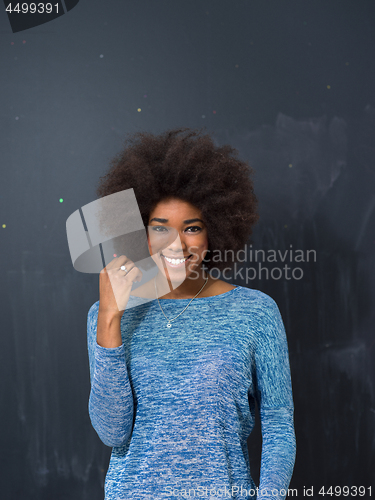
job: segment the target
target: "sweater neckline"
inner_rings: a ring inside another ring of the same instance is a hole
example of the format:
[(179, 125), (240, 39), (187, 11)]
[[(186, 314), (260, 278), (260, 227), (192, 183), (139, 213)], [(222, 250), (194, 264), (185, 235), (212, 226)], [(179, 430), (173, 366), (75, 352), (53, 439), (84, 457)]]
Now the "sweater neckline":
[[(194, 300), (204, 301), (208, 301), (218, 299), (222, 297), (227, 297), (234, 293), (236, 290), (240, 289), (240, 285), (233, 285), (235, 288), (221, 294), (211, 296), (201, 297), (197, 296)], [(187, 298), (185, 299), (160, 299), (161, 303), (184, 302), (190, 301), (193, 299), (191, 298)], [(154, 302), (158, 299), (153, 299)]]

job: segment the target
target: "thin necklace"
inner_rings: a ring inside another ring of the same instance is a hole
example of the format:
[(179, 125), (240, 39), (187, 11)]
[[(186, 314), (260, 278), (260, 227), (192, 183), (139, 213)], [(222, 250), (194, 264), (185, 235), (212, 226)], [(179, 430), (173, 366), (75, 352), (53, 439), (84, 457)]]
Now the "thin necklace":
[(168, 318), (165, 314), (162, 308), (159, 300), (157, 291), (155, 277), (154, 279), (154, 283), (156, 295), (159, 305), (160, 308), (163, 314), (167, 320), (168, 322), (166, 326), (169, 328), (171, 328), (172, 324), (171, 323), (181, 315), (187, 308), (190, 304), (199, 294), (203, 289), (207, 283), (208, 279), (208, 275), (204, 284), (197, 294), (193, 297), (187, 305), (175, 318), (171, 319)]

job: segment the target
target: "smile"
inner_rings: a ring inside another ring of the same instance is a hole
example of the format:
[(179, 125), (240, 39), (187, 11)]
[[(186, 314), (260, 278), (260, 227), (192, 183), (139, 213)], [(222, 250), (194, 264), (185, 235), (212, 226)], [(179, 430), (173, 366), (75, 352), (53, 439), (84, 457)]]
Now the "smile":
[(176, 259), (167, 257), (162, 254), (161, 255), (167, 262), (169, 264), (173, 266), (179, 266), (186, 262), (192, 255), (190, 255), (182, 259)]

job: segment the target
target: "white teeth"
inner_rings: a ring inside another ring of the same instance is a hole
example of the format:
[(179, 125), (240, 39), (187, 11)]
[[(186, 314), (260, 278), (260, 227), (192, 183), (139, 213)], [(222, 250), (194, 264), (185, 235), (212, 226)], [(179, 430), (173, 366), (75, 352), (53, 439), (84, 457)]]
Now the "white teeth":
[(180, 264), (185, 261), (186, 261), (188, 257), (187, 257), (183, 259), (173, 259), (167, 258), (165, 255), (164, 257), (166, 260), (174, 265), (176, 265)]

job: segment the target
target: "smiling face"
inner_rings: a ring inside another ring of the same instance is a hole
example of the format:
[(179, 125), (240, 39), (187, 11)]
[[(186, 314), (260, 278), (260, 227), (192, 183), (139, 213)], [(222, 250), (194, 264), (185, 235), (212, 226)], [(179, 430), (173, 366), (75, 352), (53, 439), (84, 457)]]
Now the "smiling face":
[(150, 253), (154, 261), (162, 273), (171, 281), (179, 281), (185, 271), (187, 278), (194, 279), (202, 276), (201, 263), (208, 249), (208, 241), (207, 230), (200, 210), (189, 203), (179, 199), (173, 198), (159, 202), (150, 215), (148, 225), (148, 241)]

